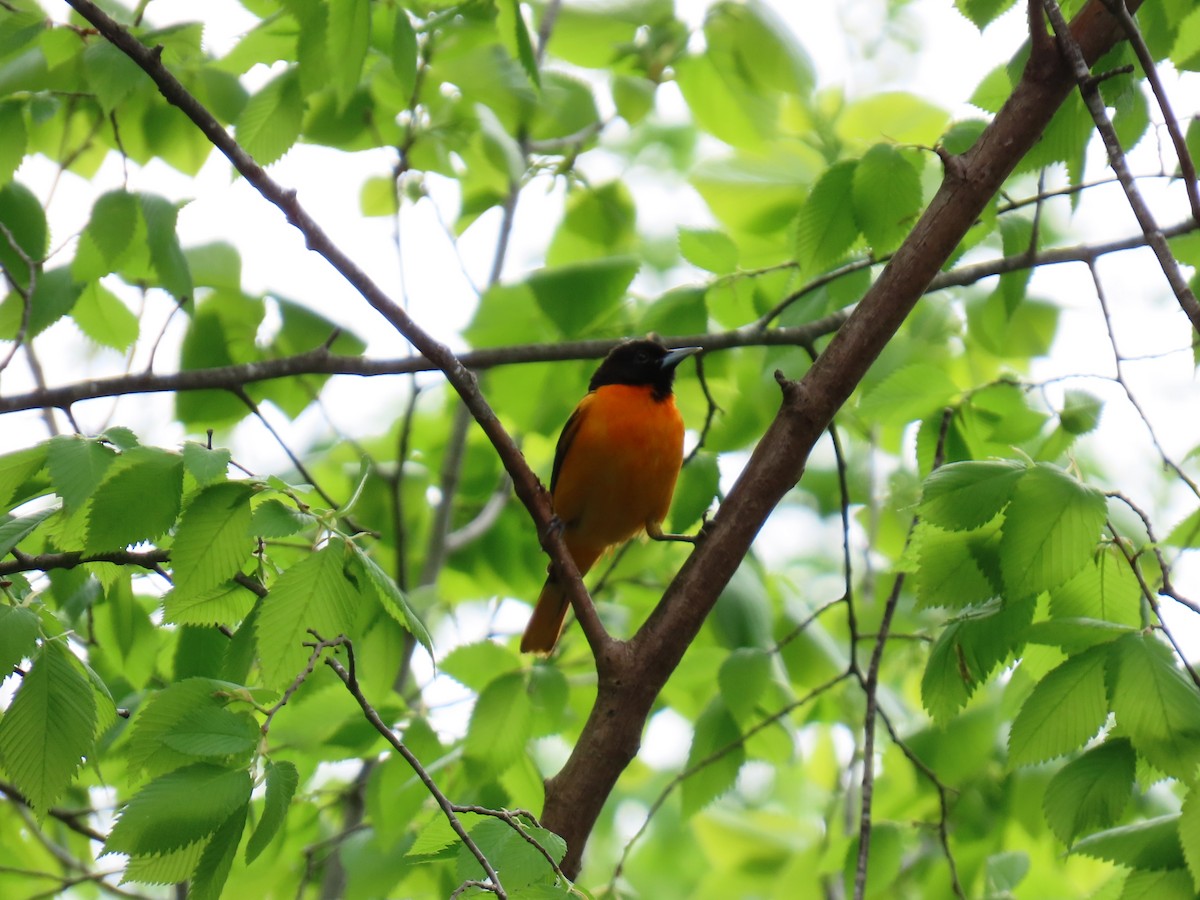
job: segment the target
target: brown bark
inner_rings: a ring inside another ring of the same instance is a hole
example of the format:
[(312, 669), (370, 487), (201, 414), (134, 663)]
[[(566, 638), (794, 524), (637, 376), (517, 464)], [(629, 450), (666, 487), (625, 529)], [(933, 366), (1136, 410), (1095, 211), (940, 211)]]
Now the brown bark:
[[(599, 693), (575, 749), (561, 771), (547, 781), (542, 823), (565, 839), (569, 850), (561, 868), (572, 878), (578, 874), (586, 841), (618, 777), (638, 751), (641, 733), (654, 702), (772, 510), (797, 482), (813, 446), (984, 208), (1042, 132), (1076, 84), (1070, 70), (1039, 35), (1031, 60), (1014, 92), (973, 147), (961, 156), (942, 155), (946, 172), (939, 191), (901, 247), (814, 365), (799, 382), (777, 373), (783, 392), (782, 408), (706, 532), (702, 544), (681, 569), (651, 617), (629, 642), (611, 641), (597, 657)], [(1121, 30), (1100, 1), (1093, 0), (1076, 16), (1071, 28), (1090, 64), (1115, 44)], [(1034, 28), (1041, 28), (1040, 10)]]

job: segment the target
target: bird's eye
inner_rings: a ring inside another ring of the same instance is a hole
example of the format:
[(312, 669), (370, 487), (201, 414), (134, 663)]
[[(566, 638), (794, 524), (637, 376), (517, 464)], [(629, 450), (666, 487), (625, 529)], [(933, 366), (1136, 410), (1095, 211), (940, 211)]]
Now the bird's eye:
[(636, 356), (636, 360), (641, 363), (649, 362), (650, 357), (648, 351), (642, 350), (637, 352)]

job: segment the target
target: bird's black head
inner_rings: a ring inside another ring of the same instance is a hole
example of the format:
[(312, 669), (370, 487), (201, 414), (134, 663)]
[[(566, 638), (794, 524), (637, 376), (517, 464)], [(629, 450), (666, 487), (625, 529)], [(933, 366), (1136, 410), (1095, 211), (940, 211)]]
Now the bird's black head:
[(624, 342), (615, 347), (604, 360), (593, 376), (589, 384), (589, 392), (605, 385), (619, 384), (651, 387), (655, 399), (663, 400), (671, 395), (676, 366), (685, 358), (699, 351), (699, 347), (692, 347), (670, 350), (652, 340), (642, 339)]

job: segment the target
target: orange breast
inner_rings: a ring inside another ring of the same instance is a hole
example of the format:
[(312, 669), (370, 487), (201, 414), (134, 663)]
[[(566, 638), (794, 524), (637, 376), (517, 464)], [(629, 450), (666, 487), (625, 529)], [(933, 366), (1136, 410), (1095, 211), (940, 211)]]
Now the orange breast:
[(606, 385), (587, 395), (579, 406), (577, 430), (563, 458), (554, 494), (555, 511), (566, 527), (564, 537), (579, 567), (585, 571), (607, 547), (628, 540), (642, 530), (648, 522), (661, 523), (667, 515), (682, 460), (684, 426), (672, 397), (656, 402), (648, 388), (624, 385)]

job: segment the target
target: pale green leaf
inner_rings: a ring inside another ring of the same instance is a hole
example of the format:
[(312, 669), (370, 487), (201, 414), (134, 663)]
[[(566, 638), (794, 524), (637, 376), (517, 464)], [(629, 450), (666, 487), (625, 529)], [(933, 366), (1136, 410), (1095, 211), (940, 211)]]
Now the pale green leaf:
[(1082, 569), (1091, 557), (1099, 541), (1106, 514), (1105, 498), (1100, 492), (1081, 483), (1060, 469), (1040, 464), (1029, 469), (1018, 481), (1006, 513), (1000, 545), (1001, 565), (1006, 589), (1011, 597), (1027, 596), (1058, 587)]
[(191, 592), (181, 594), (174, 590), (168, 592), (163, 599), (163, 620), (175, 624), (206, 625), (235, 625), (247, 616), (256, 599), (251, 591), (234, 581), (229, 581), (197, 593)]
[[(852, 193), (856, 161), (843, 161), (832, 166), (818, 179), (800, 210), (796, 223), (797, 244), (796, 256), (805, 274), (812, 275), (824, 271), (842, 259), (858, 237), (859, 229), (855, 220)], [(938, 370), (942, 381), (946, 377)]]
[(219, 900), (233, 864), (248, 815), (248, 801), (236, 808), (218, 828), (206, 845), (192, 877), (188, 892), (188, 900)]
[(1114, 828), (1087, 836), (1076, 843), (1071, 852), (1138, 869), (1184, 868), (1185, 864), (1178, 836), (1179, 813), (1174, 813)]
[(350, 580), (345, 569), (351, 557), (347, 544), (342, 539), (331, 539), (326, 545), (283, 572), (272, 586), (263, 603), (256, 625), (255, 632), (264, 683), (269, 687), (282, 688), (303, 670), (311, 651), (303, 645), (315, 641), (310, 629), (323, 639), (331, 640), (348, 631), (353, 623), (361, 586)]
[(62, 497), (65, 508), (70, 511), (77, 509), (89, 498), (104, 479), (110, 466), (117, 458), (115, 451), (101, 441), (74, 436), (58, 436), (51, 440), (47, 455), (47, 462), (52, 484), (57, 494)]
[(344, 106), (357, 88), (365, 59), (370, 37), (370, 0), (329, 0), (326, 36), (329, 68), (340, 106)]
[(701, 269), (717, 274), (728, 274), (736, 269), (738, 261), (738, 251), (736, 245), (724, 232), (711, 229), (679, 228), (679, 242), (680, 252), (686, 260)]
[(1068, 845), (1079, 835), (1097, 828), (1111, 827), (1118, 820), (1133, 796), (1135, 765), (1135, 752), (1127, 739), (1116, 738), (1090, 750), (1063, 766), (1052, 778), (1045, 791), (1043, 807), (1047, 823), (1058, 838)]
[(159, 537), (173, 525), (179, 512), (181, 501), (183, 462), (179, 455), (154, 448), (140, 447), (128, 451), (109, 470), (108, 476), (94, 492), (89, 513), (86, 549), (93, 552), (117, 550), (138, 542)]
[[(23, 485), (43, 468), (47, 460), (48, 444), (44, 443), (0, 456), (0, 507), (7, 508)], [(30, 498), (22, 496), (21, 501)]]
[(0, 759), (9, 778), (42, 817), (67, 788), (83, 760), (92, 750), (97, 717), (96, 699), (90, 685), (64, 644), (56, 640), (44, 641), (32, 665), (22, 680), (14, 698), (0, 723)]
[(237, 121), (236, 134), (238, 141), (255, 159), (260, 165), (268, 165), (281, 157), (294, 145), (300, 134), (303, 116), (303, 102), (297, 68), (291, 68), (268, 83), (248, 101)]
[(285, 503), (271, 497), (254, 508), (250, 526), (250, 534), (265, 538), (281, 538), (296, 534), (314, 525), (316, 520), (312, 515), (298, 510), (291, 502)]
[[(528, 839), (534, 840), (557, 862), (561, 862), (566, 850), (566, 845), (562, 838), (546, 829), (520, 823), (523, 834), (501, 820), (489, 817), (468, 832), (482, 853), (498, 871), (504, 871), (501, 879), (506, 891), (516, 891), (525, 896), (524, 889), (537, 882), (553, 883), (556, 876), (545, 857)], [(485, 874), (477, 859), (465, 845), (460, 844), (457, 853), (457, 877), (460, 881), (485, 878)]]
[(1179, 837), (1183, 852), (1192, 881), (1193, 889), (1200, 893), (1200, 796), (1192, 789), (1182, 803), (1179, 824)]
[(971, 531), (944, 531), (922, 522), (914, 533), (913, 543), (919, 565), (915, 577), (918, 599), (922, 607), (936, 606), (959, 609), (985, 602), (999, 593), (996, 576), (996, 547), (999, 537), (999, 522), (993, 522), (985, 527)]
[(244, 712), (236, 713), (227, 708), (205, 703), (183, 717), (162, 739), (165, 745), (178, 752), (191, 757), (206, 758), (219, 758), (249, 755), (256, 747), (262, 736), (252, 716)]
[(1013, 765), (1028, 765), (1062, 755), (1080, 747), (1097, 733), (1107, 718), (1108, 708), (1105, 686), (1105, 669), (1108, 651), (1106, 647), (1098, 647), (1071, 657), (1045, 676), (1026, 699), (1012, 725), (1008, 743), (1010, 760)]
[(471, 715), (464, 746), (464, 755), (490, 772), (498, 774), (514, 763), (523, 751), (532, 729), (532, 709), (524, 677), (521, 672), (510, 672), (494, 679), (480, 692)]
[(523, 666), (521, 660), (503, 645), (494, 641), (485, 640), (456, 647), (440, 661), (440, 669), (452, 678), (476, 692), (481, 691), (499, 675), (520, 670)]
[(682, 808), (685, 816), (690, 816), (702, 809), (733, 786), (745, 757), (745, 749), (741, 742), (741, 732), (733, 715), (722, 700), (713, 699), (696, 721), (694, 733), (687, 760), (688, 775), (682, 786)]
[(888, 144), (875, 144), (858, 162), (854, 170), (852, 188), (854, 218), (877, 258), (893, 251), (910, 229), (921, 209), (922, 193), (919, 173), (903, 154)]
[(367, 582), (373, 589), (381, 604), (391, 617), (413, 635), (433, 659), (432, 640), (423, 622), (409, 604), (408, 599), (395, 582), (375, 561), (356, 544), (350, 544), (357, 566), (366, 576)]
[[(59, 506), (51, 506), (34, 513), (16, 518), (5, 515), (0, 515), (0, 558), (8, 554), (10, 550), (35, 531), (40, 524), (60, 510)], [(0, 665), (0, 674), (7, 668)]]
[(119, 298), (96, 280), (86, 285), (71, 311), (71, 316), (82, 332), (97, 344), (124, 352), (128, 350), (137, 339), (139, 332), (139, 323), (137, 318)]
[(146, 225), (148, 246), (152, 263), (162, 286), (180, 302), (191, 298), (193, 285), (187, 260), (182, 250), (176, 230), (179, 207), (162, 197), (149, 194), (141, 194), (140, 199), (142, 214)]
[(12, 668), (25, 658), (32, 656), (36, 648), (36, 641), (39, 631), (39, 618), (36, 612), (26, 607), (15, 607), (4, 605), (0, 608), (0, 681), (4, 680), (12, 672)]
[(122, 811), (104, 846), (103, 853), (125, 853), (131, 855), (156, 854), (179, 849), (215, 833), (236, 809), (245, 805), (249, 799), (252, 785), (248, 772), (243, 769), (232, 770), (204, 763), (199, 763), (171, 772), (152, 781), (134, 795)]
[(265, 773), (266, 791), (262, 815), (247, 843), (245, 853), (246, 864), (252, 863), (270, 843), (282, 826), (299, 782), (299, 774), (294, 764), (287, 761), (272, 761), (267, 762)]
[(1190, 784), (1195, 779), (1200, 758), (1200, 693), (1188, 677), (1175, 665), (1170, 649), (1151, 634), (1130, 634), (1113, 642), (1108, 673), (1108, 692), (1118, 725), (1129, 735), (1137, 751), (1159, 769)]
[(147, 770), (152, 776), (191, 762), (187, 756), (167, 746), (164, 739), (186, 719), (202, 710), (222, 709), (225, 702), (217, 697), (219, 692), (236, 689), (236, 685), (207, 678), (196, 677), (172, 683), (144, 702), (132, 724), (128, 745), (129, 764), (134, 771)]
[(4, 141), (0, 142), (0, 189), (8, 183), (24, 158), (27, 148), (28, 136), (23, 113), (24, 103), (7, 101), (0, 102), (0, 133), (5, 135)]
[(967, 461), (946, 464), (935, 470), (926, 478), (922, 490), (922, 498), (918, 511), (923, 519), (941, 528), (952, 530), (968, 530), (977, 528), (992, 520), (1009, 502), (1017, 482), (1026, 470), (1025, 466), (1011, 461)]
[(250, 498), (254, 492), (249, 484), (237, 482), (224, 482), (207, 487), (194, 498), (180, 518), (171, 552), (174, 591), (177, 600), (187, 599), (211, 590), (234, 576), (253, 550), (254, 542), (249, 533), (251, 518)]
[(718, 686), (726, 706), (735, 718), (743, 720), (753, 713), (769, 681), (771, 672), (771, 656), (767, 651), (757, 648), (739, 648), (731, 652), (722, 663), (717, 675)]
[(939, 411), (960, 393), (959, 388), (941, 367), (925, 363), (913, 363), (891, 373), (865, 393), (859, 405), (863, 415), (889, 424), (904, 424), (924, 417), (932, 412)]

